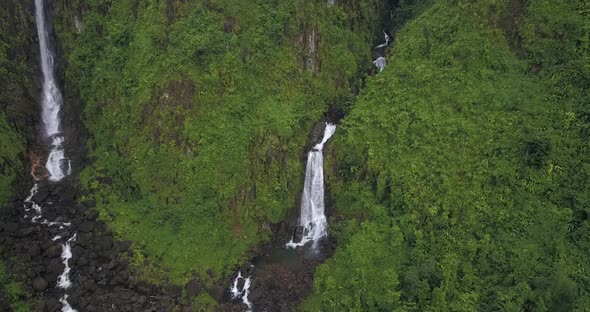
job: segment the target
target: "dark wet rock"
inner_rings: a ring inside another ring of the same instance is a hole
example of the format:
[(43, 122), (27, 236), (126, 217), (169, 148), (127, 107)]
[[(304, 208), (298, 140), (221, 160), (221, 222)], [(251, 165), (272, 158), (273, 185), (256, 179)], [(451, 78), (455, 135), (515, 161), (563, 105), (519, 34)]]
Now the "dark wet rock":
[(119, 243), (119, 251), (122, 252), (129, 250), (129, 249), (131, 245), (131, 241), (123, 241)]
[(49, 258), (53, 258), (61, 256), (62, 249), (61, 246), (54, 244), (48, 248), (44, 253), (44, 257)]
[(147, 301), (147, 297), (143, 295), (141, 297), (140, 295), (137, 299), (137, 303), (142, 304), (146, 303)]
[(30, 235), (36, 231), (39, 230), (35, 227), (29, 227), (20, 229), (16, 232), (16, 236), (21, 237), (25, 237)]
[(8, 222), (4, 224), (4, 230), (9, 233), (13, 233), (17, 231), (18, 229), (18, 225), (16, 223), (10, 222)]
[(177, 298), (181, 296), (182, 292), (182, 288), (180, 286), (174, 285), (166, 285), (164, 288), (164, 292), (169, 296), (173, 298)]
[[(112, 234), (98, 218), (98, 213), (93, 209), (87, 210), (95, 204), (87, 201), (83, 205), (74, 203), (76, 196), (70, 186), (63, 186), (56, 190), (53, 184), (45, 183), (38, 186), (44, 193), (45, 203), (38, 202), (43, 206), (43, 217), (51, 221), (69, 222), (73, 225), (63, 227), (40, 224), (31, 224), (30, 218), (25, 220), (22, 199), (28, 196), (31, 185), (23, 186), (21, 201), (12, 203), (14, 210), (0, 210), (0, 243), (7, 248), (6, 252), (11, 255), (11, 259), (5, 259), (6, 269), (11, 272), (20, 268), (25, 271), (18, 273), (30, 283), (24, 285), (24, 291), (33, 295), (34, 299), (46, 303), (37, 307), (32, 311), (61, 311), (62, 304), (58, 301), (64, 293), (56, 288), (58, 278), (64, 268), (61, 257), (63, 243), (75, 234), (77, 239), (71, 242), (72, 257), (69, 262), (71, 267), (70, 278), (75, 287), (68, 289), (68, 300), (73, 307), (79, 311), (112, 311), (114, 306), (116, 311), (160, 311), (183, 310), (181, 306), (183, 287), (171, 285), (161, 288), (145, 282), (139, 282), (138, 278), (130, 274), (128, 261), (121, 257), (133, 254), (130, 241), (116, 242)], [(204, 288), (195, 281), (195, 285), (189, 287), (195, 296)], [(57, 241), (51, 241), (57, 235), (62, 236)], [(61, 199), (61, 192), (70, 192)], [(0, 308), (4, 306), (0, 295)]]
[(44, 279), (41, 277), (37, 277), (33, 282), (33, 288), (38, 291), (42, 292), (43, 291), (47, 288), (48, 284), (48, 282)]
[(137, 291), (142, 294), (147, 295), (151, 294), (152, 290), (151, 286), (145, 283), (146, 282), (142, 282), (137, 285)]
[(40, 187), (35, 195), (32, 200), (36, 202), (37, 203), (41, 203), (45, 202), (45, 201), (49, 195), (48, 189), (43, 187)]
[(94, 200), (89, 199), (84, 201), (81, 204), (86, 207), (89, 208), (97, 207), (96, 206), (96, 201)]
[(57, 299), (53, 298), (49, 298), (46, 302), (46, 311), (56, 311), (61, 310), (61, 304)]
[(113, 244), (113, 240), (112, 237), (108, 236), (103, 236), (101, 237), (96, 239), (96, 242), (102, 251), (108, 251), (112, 248)]
[(46, 309), (46, 304), (44, 302), (40, 302), (34, 305), (33, 310), (35, 312), (44, 312)]
[(304, 228), (301, 226), (297, 226), (293, 234), (293, 241), (297, 243), (300, 242), (301, 242), (302, 239), (304, 234)]
[(219, 285), (215, 285), (210, 288), (207, 289), (207, 293), (215, 300), (219, 302), (223, 300), (224, 295), (225, 291), (224, 287), (223, 287)]
[(185, 287), (187, 296), (190, 298), (196, 297), (199, 293), (201, 290), (201, 286), (197, 279), (195, 278), (193, 278), (187, 283)]
[(82, 286), (83, 288), (88, 291), (92, 290), (96, 288), (96, 284), (93, 279), (88, 279)]
[(35, 257), (40, 255), (41, 251), (40, 246), (36, 244), (35, 244), (31, 246), (30, 246), (27, 251), (28, 255), (32, 256), (30, 257)]
[(92, 222), (88, 221), (83, 221), (78, 227), (79, 231), (87, 233), (92, 231), (94, 226)]
[(47, 267), (45, 276), (44, 277), (48, 282), (52, 284), (56, 282), (57, 281), (57, 277), (60, 275), (64, 268), (64, 266), (60, 259), (53, 259)]
[(93, 221), (97, 219), (99, 215), (98, 211), (94, 210), (89, 210), (86, 214), (86, 219), (90, 221)]

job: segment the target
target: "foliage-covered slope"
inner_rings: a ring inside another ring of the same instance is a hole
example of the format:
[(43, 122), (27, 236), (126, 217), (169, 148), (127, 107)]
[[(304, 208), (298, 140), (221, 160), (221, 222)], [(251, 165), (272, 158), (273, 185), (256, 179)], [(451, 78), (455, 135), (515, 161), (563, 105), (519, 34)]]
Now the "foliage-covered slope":
[(28, 126), (26, 122), (30, 117), (30, 110), (37, 111), (32, 106), (36, 103), (30, 97), (30, 91), (33, 87), (31, 69), (25, 52), (32, 41), (33, 34), (29, 34), (29, 16), (23, 6), (10, 2), (0, 4), (0, 143), (0, 206), (1, 208), (12, 193), (12, 186), (17, 175), (23, 174), (24, 149), (23, 134)]
[(590, 209), (590, 165), (589, 146), (590, 106), (589, 5), (578, 1), (485, 1), (439, 1), (403, 28), (390, 54), (388, 67), (369, 81), (336, 135), (334, 168), (329, 179), (340, 220), (331, 220), (333, 234), (338, 238), (339, 248), (334, 257), (317, 270), (314, 293), (304, 306), (311, 311), (580, 311), (590, 306), (590, 278), (588, 216)]
[(301, 157), (310, 126), (328, 111), (342, 109), (335, 104), (351, 97), (350, 91), (359, 88), (361, 75), (370, 65), (372, 34), (386, 5), (380, 1), (345, 1), (339, 6), (326, 7), (325, 1), (168, 1), (97, 0), (81, 2), (56, 1), (57, 26), (68, 61), (67, 80), (76, 83), (85, 104), (85, 121), (90, 133), (88, 145), (92, 162), (82, 173), (83, 183), (94, 193), (105, 218), (121, 237), (133, 240), (138, 249), (170, 270), (173, 281), (180, 282), (190, 277), (192, 269), (207, 279), (206, 271), (215, 273), (211, 280), (219, 278), (239, 264), (253, 247), (270, 234), (269, 224), (284, 220), (299, 194), (302, 168)]

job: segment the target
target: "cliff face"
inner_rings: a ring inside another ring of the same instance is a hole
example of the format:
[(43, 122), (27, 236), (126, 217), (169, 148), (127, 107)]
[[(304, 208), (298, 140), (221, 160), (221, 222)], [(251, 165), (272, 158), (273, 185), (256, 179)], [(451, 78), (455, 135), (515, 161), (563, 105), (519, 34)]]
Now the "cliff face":
[(39, 150), (40, 145), (38, 140), (39, 124), (38, 85), (36, 71), (38, 50), (35, 43), (36, 36), (32, 4), (25, 4), (18, 1), (3, 1), (0, 5), (0, 43), (0, 86), (0, 140), (0, 205), (4, 204), (12, 192), (12, 186), (17, 176), (27, 175), (24, 164), (28, 162), (28, 155), (25, 155), (25, 146), (32, 147), (28, 150)]
[[(81, 174), (82, 183), (97, 201), (102, 215), (121, 237), (131, 239), (146, 258), (165, 266), (169, 274), (151, 266), (139, 268), (157, 275), (164, 274), (176, 281), (186, 281), (187, 272), (195, 271), (210, 283), (227, 274), (271, 234), (271, 225), (285, 220), (299, 197), (306, 140), (313, 123), (341, 108), (341, 102), (361, 87), (364, 74), (370, 70), (372, 42), (384, 16), (388, 16), (390, 3), (378, 1), (342, 1), (329, 6), (325, 2), (309, 1), (208, 1), (201, 3), (178, 1), (99, 1), (87, 2), (54, 0), (53, 5), (66, 98), (71, 98), (69, 110), (76, 112), (78, 91), (84, 104), (83, 121), (88, 130), (87, 148), (90, 161)], [(73, 126), (79, 121), (71, 113), (67, 113)]]

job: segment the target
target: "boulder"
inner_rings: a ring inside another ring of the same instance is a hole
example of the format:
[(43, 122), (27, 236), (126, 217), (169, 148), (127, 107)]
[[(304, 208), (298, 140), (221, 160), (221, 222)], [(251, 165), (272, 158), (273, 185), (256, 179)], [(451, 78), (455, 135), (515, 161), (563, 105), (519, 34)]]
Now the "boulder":
[(30, 235), (34, 232), (38, 230), (37, 229), (36, 227), (29, 227), (21, 229), (16, 232), (16, 236), (21, 237), (26, 237)]
[(8, 222), (4, 224), (4, 230), (9, 233), (13, 233), (17, 231), (18, 229), (18, 225), (16, 223)]
[(33, 288), (38, 291), (40, 292), (44, 291), (47, 287), (48, 286), (48, 282), (46, 280), (41, 277), (37, 277), (33, 282)]
[(27, 254), (31, 256), (31, 257), (35, 257), (40, 255), (41, 251), (39, 245), (35, 244), (31, 246), (30, 246), (27, 251)]
[(164, 290), (167, 295), (173, 298), (177, 298), (181, 296), (182, 292), (182, 288), (180, 286), (174, 285), (168, 285), (164, 287)]
[(186, 293), (189, 299), (195, 297), (199, 294), (201, 286), (196, 278), (193, 278), (185, 285)]

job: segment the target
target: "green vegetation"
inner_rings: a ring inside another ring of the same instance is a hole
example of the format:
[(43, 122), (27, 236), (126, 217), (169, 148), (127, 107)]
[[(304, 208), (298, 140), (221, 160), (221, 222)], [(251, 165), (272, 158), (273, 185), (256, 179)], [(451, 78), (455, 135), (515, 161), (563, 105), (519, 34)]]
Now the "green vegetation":
[[(8, 272), (7, 273), (6, 268), (4, 262), (0, 261), (0, 303), (2, 303), (2, 307), (14, 312), (27, 312), (32, 310), (30, 305), (31, 301), (31, 295), (29, 292), (25, 291), (22, 283), (13, 280), (13, 276)], [(9, 306), (4, 306), (4, 304), (9, 304)], [(9, 300), (6, 302), (2, 299)]]
[(7, 123), (4, 115), (0, 113), (0, 206), (4, 205), (9, 197), (12, 193), (12, 186), (15, 180), (17, 174), (21, 173), (22, 169), (21, 160), (23, 149), (23, 145), (17, 133)]
[[(133, 240), (134, 266), (155, 281), (186, 282), (194, 271), (207, 285), (227, 275), (271, 235), (269, 225), (285, 220), (300, 194), (306, 138), (311, 126), (328, 112), (346, 115), (326, 152), (326, 176), (335, 212), (330, 221), (330, 234), (339, 242), (335, 255), (316, 270), (314, 291), (301, 308), (310, 311), (581, 311), (590, 306), (590, 190), (590, 1), (452, 0), (429, 1), (400, 0), (391, 25), (398, 28), (385, 71), (363, 81), (371, 70), (371, 48), (390, 12), (385, 0), (343, 0), (328, 9), (325, 1), (299, 0), (205, 1), (55, 0), (53, 10), (59, 39), (66, 98), (79, 98), (83, 101), (89, 162), (80, 180), (97, 202), (103, 218), (121, 238)], [(23, 172), (24, 144), (20, 134), (31, 130), (29, 113), (35, 112), (33, 69), (26, 56), (33, 41), (32, 17), (13, 0), (0, 6), (0, 205), (5, 202), (17, 174)], [(26, 310), (27, 295), (0, 263), (0, 284), (14, 311)], [(204, 293), (191, 300), (203, 311), (215, 309), (214, 299)]]
[(24, 146), (22, 137), (18, 130), (24, 130), (23, 120), (27, 119), (27, 115), (31, 102), (23, 95), (31, 88), (32, 84), (29, 78), (30, 69), (26, 61), (26, 55), (21, 54), (31, 37), (26, 26), (29, 16), (21, 6), (8, 1), (0, 4), (0, 87), (0, 134), (0, 208), (12, 194), (12, 186), (17, 175), (23, 175)]
[(368, 81), (335, 138), (329, 180), (339, 218), (331, 220), (331, 232), (338, 239), (339, 247), (334, 257), (317, 269), (314, 293), (303, 305), (306, 311), (585, 311), (590, 305), (589, 223), (590, 201), (590, 102), (590, 7), (587, 1), (552, 1), (484, 0), (480, 1), (438, 1), (409, 23), (399, 32), (386, 69)]
[[(269, 224), (283, 221), (294, 206), (301, 187), (301, 157), (310, 126), (341, 98), (351, 98), (351, 91), (360, 88), (362, 74), (371, 66), (370, 48), (373, 30), (380, 24), (380, 12), (385, 11), (379, 1), (363, 1), (327, 8), (325, 3), (305, 0), (293, 1), (274, 0), (185, 2), (181, 1), (117, 1), (96, 0), (83, 2), (57, 1), (54, 5), (58, 33), (67, 57), (67, 79), (85, 102), (85, 121), (90, 134), (88, 141), (89, 155), (94, 161), (81, 174), (82, 182), (97, 200), (102, 216), (122, 238), (131, 239), (139, 252), (135, 263), (155, 278), (157, 269), (143, 267), (144, 259), (163, 265), (173, 282), (184, 282), (192, 270), (208, 281), (219, 279), (244, 261), (259, 242), (269, 238)], [(79, 35), (75, 25), (76, 18), (82, 22), (83, 29)], [(212, 279), (205, 273), (209, 268), (215, 273)]]

